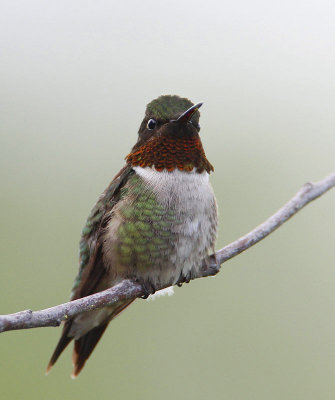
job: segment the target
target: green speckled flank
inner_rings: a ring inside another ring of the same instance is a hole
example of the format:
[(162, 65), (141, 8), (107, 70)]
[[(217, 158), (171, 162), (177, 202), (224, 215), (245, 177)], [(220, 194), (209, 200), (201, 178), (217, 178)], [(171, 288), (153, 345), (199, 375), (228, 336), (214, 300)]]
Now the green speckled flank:
[(153, 266), (157, 258), (169, 249), (170, 240), (172, 235), (170, 227), (175, 218), (174, 209), (165, 210), (163, 206), (158, 202), (154, 193), (145, 187), (140, 177), (133, 175), (124, 191), (128, 197), (136, 199), (125, 206), (120, 212), (124, 221), (118, 229), (118, 238), (119, 245), (117, 250), (122, 264), (127, 265), (134, 265), (138, 269), (146, 269)]
[[(182, 98), (178, 96), (174, 95), (163, 95), (152, 101), (147, 105), (146, 113), (148, 117), (153, 116), (158, 119), (165, 121), (176, 119), (184, 112), (194, 104), (186, 98)], [(198, 124), (200, 115), (199, 111), (196, 111), (192, 117), (192, 121), (196, 124)]]

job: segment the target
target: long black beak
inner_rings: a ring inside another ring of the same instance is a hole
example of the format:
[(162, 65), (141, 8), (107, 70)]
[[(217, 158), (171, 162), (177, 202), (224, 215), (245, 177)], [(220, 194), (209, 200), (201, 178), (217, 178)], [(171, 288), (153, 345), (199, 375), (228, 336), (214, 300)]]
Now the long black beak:
[(203, 103), (201, 102), (195, 105), (194, 105), (185, 111), (176, 121), (177, 122), (188, 122), (192, 117), (195, 112), (201, 107)]

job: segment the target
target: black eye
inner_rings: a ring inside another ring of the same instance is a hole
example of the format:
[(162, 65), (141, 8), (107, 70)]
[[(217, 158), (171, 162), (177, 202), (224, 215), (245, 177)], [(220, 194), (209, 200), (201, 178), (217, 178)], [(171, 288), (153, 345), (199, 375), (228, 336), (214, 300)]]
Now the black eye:
[(153, 130), (156, 126), (157, 123), (155, 119), (150, 119), (147, 124), (147, 128), (150, 130)]

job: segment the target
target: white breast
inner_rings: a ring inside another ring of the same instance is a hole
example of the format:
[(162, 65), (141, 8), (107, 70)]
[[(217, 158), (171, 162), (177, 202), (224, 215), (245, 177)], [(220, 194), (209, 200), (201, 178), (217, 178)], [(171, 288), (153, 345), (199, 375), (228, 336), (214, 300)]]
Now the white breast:
[(205, 171), (201, 173), (197, 173), (194, 168), (191, 172), (181, 171), (177, 169), (171, 172), (164, 170), (160, 172), (150, 167), (134, 167), (135, 172), (142, 177), (143, 181), (155, 191), (160, 201), (164, 204), (174, 202), (183, 202), (191, 199), (192, 203), (197, 203), (200, 201), (205, 201), (211, 199), (213, 196), (213, 192), (209, 182), (209, 174)]
[(144, 168), (138, 167), (134, 167), (135, 172), (140, 176), (150, 189), (154, 191), (160, 203), (168, 208), (172, 207), (176, 210), (179, 223), (172, 227), (173, 231), (178, 234), (178, 240), (175, 244), (175, 249), (171, 254), (170, 261), (175, 267), (175, 272), (174, 281), (177, 281), (181, 272), (186, 275), (192, 268), (196, 270), (200, 268), (203, 260), (207, 255), (213, 251), (216, 236), (217, 214), (216, 202), (212, 188), (209, 182), (209, 174), (205, 171), (199, 174), (194, 170), (190, 172), (182, 171), (176, 169), (172, 172), (164, 171), (159, 172), (152, 168), (148, 167)]

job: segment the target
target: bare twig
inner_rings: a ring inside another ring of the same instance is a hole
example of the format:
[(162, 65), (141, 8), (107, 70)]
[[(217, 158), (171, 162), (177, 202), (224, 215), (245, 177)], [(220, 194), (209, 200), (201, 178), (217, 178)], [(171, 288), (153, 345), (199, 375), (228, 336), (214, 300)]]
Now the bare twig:
[[(14, 314), (4, 315), (0, 316), (0, 332), (12, 330), (35, 328), (36, 327), (59, 326), (61, 322), (73, 317), (83, 312), (91, 311), (122, 300), (136, 298), (144, 294), (141, 284), (128, 280), (124, 280), (119, 284), (107, 290), (76, 300), (46, 309), (34, 312), (30, 310), (22, 311)], [(310, 202), (323, 194), (330, 189), (335, 186), (335, 172), (316, 183), (308, 183), (303, 186), (293, 198), (289, 201), (279, 210), (263, 223), (247, 234), (216, 252), (211, 258), (211, 262), (209, 266), (206, 270), (201, 271), (200, 275), (193, 279), (214, 275), (219, 272), (221, 264), (239, 254), (252, 246), (267, 236), (294, 215), (302, 208)]]
[(285, 222), (293, 216), (307, 204), (319, 197), (330, 189), (335, 186), (335, 172), (318, 182), (314, 183), (306, 183), (296, 194), (296, 195), (274, 214), (263, 223), (258, 226), (247, 234), (216, 252), (216, 258), (218, 263), (221, 264), (239, 254), (252, 246), (267, 236), (281, 226)]

